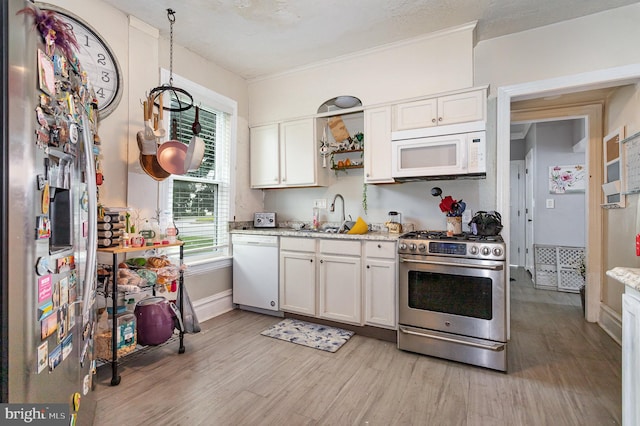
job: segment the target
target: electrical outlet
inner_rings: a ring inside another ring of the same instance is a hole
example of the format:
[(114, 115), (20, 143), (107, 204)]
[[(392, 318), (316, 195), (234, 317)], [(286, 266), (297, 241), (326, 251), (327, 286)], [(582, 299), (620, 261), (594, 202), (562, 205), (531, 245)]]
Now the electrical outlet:
[(546, 208), (549, 209), (553, 209), (555, 206), (554, 199), (546, 199)]
[(324, 209), (328, 208), (327, 207), (327, 199), (315, 199), (314, 201), (314, 205), (313, 207)]

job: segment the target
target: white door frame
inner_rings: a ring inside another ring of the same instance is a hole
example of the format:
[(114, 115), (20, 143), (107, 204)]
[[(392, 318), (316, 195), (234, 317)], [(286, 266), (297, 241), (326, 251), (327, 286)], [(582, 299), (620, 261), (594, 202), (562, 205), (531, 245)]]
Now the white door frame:
[[(511, 227), (514, 231), (515, 235), (511, 235), (509, 242), (510, 246), (510, 250), (517, 246), (521, 250), (513, 256), (514, 258), (510, 260), (511, 266), (521, 267), (525, 265), (525, 253), (526, 249), (525, 228), (525, 188), (524, 184), (525, 180), (525, 160), (511, 160), (510, 170), (511, 174), (510, 182), (510, 189), (513, 194), (517, 194), (517, 199), (511, 201), (511, 212), (519, 212), (519, 215), (513, 219)], [(516, 169), (519, 176), (514, 179), (513, 174)]]
[[(640, 79), (640, 63), (624, 66), (514, 85), (499, 87), (497, 91), (497, 137), (496, 176), (497, 210), (502, 212), (505, 223), (509, 223), (510, 130), (511, 116), (511, 102), (583, 91), (635, 83)], [(587, 243), (587, 262), (589, 269), (587, 277), (586, 317), (589, 322), (597, 322), (599, 318), (601, 295), (601, 284), (604, 278), (602, 249), (603, 237), (603, 223), (599, 197), (589, 197), (587, 213), (587, 222), (589, 229)], [(601, 164), (594, 164), (599, 155), (589, 155), (589, 170), (593, 173), (602, 169)], [(589, 193), (597, 194), (600, 189), (592, 177), (589, 184)], [(503, 231), (505, 240), (509, 242), (509, 230), (507, 226)], [(589, 123), (590, 127), (599, 125), (596, 123)], [(588, 151), (593, 151), (594, 147), (590, 147)], [(599, 132), (602, 133), (602, 125)]]

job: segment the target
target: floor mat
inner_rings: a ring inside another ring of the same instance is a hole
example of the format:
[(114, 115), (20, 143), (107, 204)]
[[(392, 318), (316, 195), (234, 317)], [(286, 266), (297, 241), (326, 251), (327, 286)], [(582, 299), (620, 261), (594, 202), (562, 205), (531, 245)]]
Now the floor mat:
[(350, 339), (354, 332), (338, 328), (316, 324), (294, 319), (284, 319), (261, 333), (262, 335), (321, 350), (331, 352), (335, 352)]

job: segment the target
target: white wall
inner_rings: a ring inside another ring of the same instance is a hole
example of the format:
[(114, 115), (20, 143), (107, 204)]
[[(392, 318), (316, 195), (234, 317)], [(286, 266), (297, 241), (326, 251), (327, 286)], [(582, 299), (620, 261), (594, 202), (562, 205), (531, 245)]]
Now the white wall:
[(268, 78), (251, 81), (249, 85), (250, 109), (250, 126), (316, 114), (319, 106), (328, 100), (340, 95), (352, 95), (361, 99), (364, 105), (368, 106), (422, 95), (454, 90), (473, 86), (473, 24), (377, 48), (292, 71)]
[(494, 96), (498, 87), (562, 76), (636, 63), (640, 63), (640, 51), (636, 46), (640, 36), (640, 3), (623, 7), (506, 36), (479, 42), (474, 51), (475, 85), (490, 84), (490, 91)]

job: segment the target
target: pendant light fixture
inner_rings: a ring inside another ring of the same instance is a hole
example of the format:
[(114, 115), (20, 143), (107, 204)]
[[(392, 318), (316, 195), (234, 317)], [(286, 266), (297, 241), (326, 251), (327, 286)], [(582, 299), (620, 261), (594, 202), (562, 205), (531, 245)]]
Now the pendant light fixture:
[[(170, 24), (170, 73), (169, 84), (164, 84), (160, 86), (153, 88), (149, 93), (153, 100), (154, 104), (168, 111), (175, 112), (181, 112), (190, 109), (193, 105), (193, 97), (189, 92), (181, 88), (173, 86), (173, 26), (175, 22), (175, 11), (169, 8), (167, 11), (167, 17)], [(160, 93), (164, 93), (167, 92), (170, 94), (170, 99), (177, 99), (178, 107), (171, 107), (171, 100), (168, 107), (157, 104), (155, 100)]]

